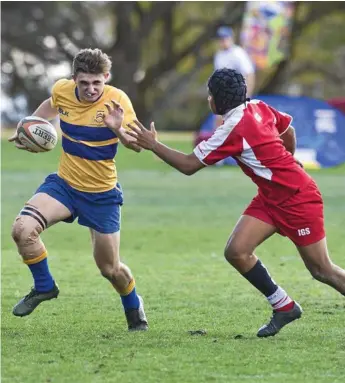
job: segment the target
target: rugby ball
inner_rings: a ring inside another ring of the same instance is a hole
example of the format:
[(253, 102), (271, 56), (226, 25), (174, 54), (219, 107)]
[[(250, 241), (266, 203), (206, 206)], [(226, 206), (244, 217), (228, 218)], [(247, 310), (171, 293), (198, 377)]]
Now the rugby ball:
[(17, 127), (17, 131), (19, 142), (26, 147), (34, 152), (46, 152), (52, 150), (56, 146), (58, 139), (57, 132), (54, 126), (48, 121), (42, 118), (34, 116), (29, 116), (22, 119), (19, 123)]

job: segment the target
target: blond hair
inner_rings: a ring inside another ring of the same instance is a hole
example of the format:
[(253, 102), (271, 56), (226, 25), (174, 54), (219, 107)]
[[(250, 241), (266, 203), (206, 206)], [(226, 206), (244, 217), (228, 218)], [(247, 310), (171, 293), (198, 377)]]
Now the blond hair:
[(87, 49), (83, 49), (79, 51), (76, 55), (73, 60), (72, 68), (73, 72), (73, 76), (75, 76), (79, 73), (105, 74), (109, 72), (111, 68), (112, 64), (110, 57), (105, 53), (103, 53), (99, 48), (93, 49), (89, 48)]

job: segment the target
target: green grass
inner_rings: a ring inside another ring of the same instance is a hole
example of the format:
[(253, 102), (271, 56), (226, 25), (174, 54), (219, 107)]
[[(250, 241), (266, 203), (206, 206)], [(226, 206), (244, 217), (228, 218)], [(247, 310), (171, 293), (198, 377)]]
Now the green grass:
[[(271, 315), (266, 301), (224, 261), (222, 253), (224, 245), (238, 217), (255, 193), (255, 187), (237, 168), (207, 168), (190, 178), (180, 175), (148, 153), (135, 154), (120, 148), (117, 165), (124, 195), (121, 257), (131, 268), (136, 278), (138, 291), (144, 296), (150, 325), (149, 333), (127, 333), (120, 301), (108, 283), (100, 277), (92, 258), (88, 230), (77, 225), (58, 224), (44, 233), (43, 238), (49, 252), (50, 267), (61, 289), (60, 299), (43, 304), (29, 317), (19, 319), (11, 315), (11, 308), (32, 284), (30, 274), (19, 258), (10, 237), (11, 225), (18, 211), (49, 172), (56, 170), (59, 150), (36, 155), (19, 151), (3, 141), (2, 150), (2, 381), (26, 383), (150, 382), (221, 382), (314, 383), (343, 382), (345, 374), (344, 298), (331, 289), (314, 281), (305, 269), (292, 244), (285, 238), (274, 236), (258, 249), (258, 254), (278, 282), (301, 303), (305, 311), (303, 319), (289, 326), (275, 338), (263, 340), (256, 338), (256, 331)], [(345, 186), (345, 167), (336, 170), (313, 172), (324, 196), (329, 247), (333, 260), (344, 267)], [(207, 336), (190, 336), (188, 330), (206, 329)], [(171, 142), (173, 146), (191, 150), (189, 143)]]

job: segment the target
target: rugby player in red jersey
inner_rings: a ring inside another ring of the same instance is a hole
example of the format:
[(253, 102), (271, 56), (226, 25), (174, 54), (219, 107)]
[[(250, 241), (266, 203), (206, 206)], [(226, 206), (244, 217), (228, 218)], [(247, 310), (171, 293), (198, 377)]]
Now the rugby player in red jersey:
[[(294, 158), (296, 142), (294, 129), (291, 125), (292, 117), (273, 108), (261, 101), (246, 99), (247, 88), (243, 76), (234, 70), (228, 69), (221, 69), (214, 72), (208, 82), (209, 95), (208, 100), (212, 112), (223, 116), (223, 124), (217, 128), (210, 139), (202, 142), (188, 155), (167, 147), (157, 140), (154, 123), (148, 131), (139, 121), (129, 126), (132, 130), (131, 135), (137, 139), (138, 145), (153, 152), (164, 161), (186, 175), (191, 175), (206, 166), (211, 165), (230, 156), (234, 158), (243, 171), (258, 187), (258, 193), (241, 216), (228, 240), (224, 253), (227, 260), (234, 267), (256, 288), (265, 295), (273, 310), (273, 315), (270, 321), (259, 329), (257, 336), (262, 337), (274, 336), (287, 324), (301, 317), (302, 309), (271, 277), (265, 267), (254, 253), (257, 246), (276, 233), (286, 236), (295, 244), (306, 266), (314, 278), (329, 285), (345, 296), (345, 271), (333, 263), (328, 254), (324, 227), (323, 206), (322, 197), (315, 182)], [(118, 115), (124, 114), (121, 107), (116, 105)]]

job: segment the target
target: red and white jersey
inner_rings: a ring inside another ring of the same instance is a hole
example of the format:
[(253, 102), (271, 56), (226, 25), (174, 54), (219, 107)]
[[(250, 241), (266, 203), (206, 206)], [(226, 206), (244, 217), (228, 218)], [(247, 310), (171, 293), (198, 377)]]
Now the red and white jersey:
[(258, 187), (260, 193), (268, 203), (277, 204), (287, 199), (303, 186), (310, 182), (311, 178), (295, 161), (291, 153), (286, 150), (280, 137), (290, 126), (293, 117), (276, 110), (260, 100), (252, 100), (230, 111), (225, 115), (223, 124), (217, 128), (208, 141), (203, 141), (194, 149), (194, 153), (204, 165), (211, 165), (230, 156), (234, 158), (245, 174), (249, 176)]

